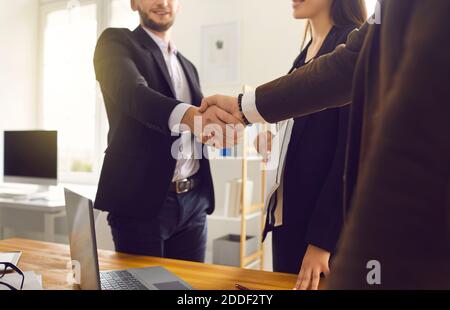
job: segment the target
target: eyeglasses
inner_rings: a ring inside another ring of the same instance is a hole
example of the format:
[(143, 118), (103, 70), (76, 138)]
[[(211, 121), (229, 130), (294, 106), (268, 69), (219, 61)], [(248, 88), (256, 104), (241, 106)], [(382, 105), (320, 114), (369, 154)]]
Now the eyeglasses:
[[(23, 288), (25, 277), (24, 273), (16, 266), (13, 264), (5, 262), (0, 262), (0, 285), (3, 285), (7, 287), (11, 290), (22, 290)], [(11, 271), (13, 271), (20, 275), (22, 279), (21, 282), (20, 288), (13, 287), (13, 286), (9, 284), (2, 281), (2, 280), (6, 274), (10, 272)]]

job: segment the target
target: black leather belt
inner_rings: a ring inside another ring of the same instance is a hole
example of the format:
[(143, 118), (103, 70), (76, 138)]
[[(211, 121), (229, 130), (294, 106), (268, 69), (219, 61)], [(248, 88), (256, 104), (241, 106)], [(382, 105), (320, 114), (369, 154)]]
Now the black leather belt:
[(200, 184), (200, 177), (197, 175), (195, 175), (191, 177), (186, 179), (179, 180), (170, 184), (169, 191), (171, 192), (179, 194), (186, 193), (191, 191), (198, 187)]

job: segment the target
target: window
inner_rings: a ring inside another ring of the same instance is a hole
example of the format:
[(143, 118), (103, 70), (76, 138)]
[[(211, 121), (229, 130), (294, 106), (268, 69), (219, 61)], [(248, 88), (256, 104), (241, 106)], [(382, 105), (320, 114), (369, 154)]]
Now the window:
[(126, 27), (133, 30), (139, 23), (139, 16), (130, 10), (130, 0), (61, 0), (49, 1), (41, 0), (41, 35), (40, 88), (39, 121), (42, 128), (50, 130), (58, 130), (59, 136), (59, 176), (62, 182), (70, 181), (79, 182), (95, 182), (98, 177), (106, 144), (108, 125), (101, 93), (96, 81), (93, 65), (93, 57), (97, 39), (102, 30), (108, 27)]
[(139, 18), (137, 14), (130, 9), (130, 0), (111, 0), (111, 19), (109, 25), (112, 27), (123, 27), (128, 28), (133, 31), (139, 24)]
[(95, 1), (77, 1), (80, 5), (68, 10), (68, 1), (46, 6), (43, 10), (44, 20), (42, 32), (42, 60), (41, 71), (42, 75), (41, 116), (42, 128), (58, 130), (59, 142), (59, 174), (63, 180), (74, 174), (85, 175), (95, 173), (97, 157), (96, 153), (97, 137), (96, 133), (97, 119), (97, 90), (92, 60), (97, 39), (97, 5)]

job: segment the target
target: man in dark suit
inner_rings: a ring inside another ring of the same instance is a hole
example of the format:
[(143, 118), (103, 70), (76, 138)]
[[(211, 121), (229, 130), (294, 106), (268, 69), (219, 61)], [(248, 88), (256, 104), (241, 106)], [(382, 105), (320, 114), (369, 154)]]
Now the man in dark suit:
[[(170, 38), (170, 31), (179, 8), (179, 0), (131, 0), (132, 9), (139, 12), (141, 25), (132, 32), (126, 29), (107, 29), (99, 38), (94, 58), (96, 76), (102, 90), (110, 127), (107, 148), (95, 203), (96, 209), (109, 212), (108, 219), (117, 251), (129, 253), (204, 262), (207, 229), (206, 216), (214, 211), (214, 194), (209, 162), (202, 155), (202, 145), (198, 143), (191, 132), (200, 135), (203, 127), (209, 124), (221, 124), (229, 117), (225, 112), (219, 120), (222, 111), (218, 109), (212, 113), (200, 114), (197, 107), (202, 99), (197, 68), (178, 51)], [(194, 119), (200, 122), (200, 129), (194, 129)]]
[(289, 75), (280, 78), (238, 98), (215, 96), (204, 100), (202, 111), (213, 105), (226, 108), (229, 112), (250, 122), (275, 122), (351, 103), (350, 134), (347, 151), (347, 167), (345, 177), (347, 206), (352, 205), (350, 216), (338, 248), (338, 253), (328, 287), (332, 289), (359, 289), (372, 288), (395, 289), (450, 289), (450, 83), (450, 26), (450, 0), (385, 0), (380, 2), (381, 24), (373, 23), (379, 16), (350, 35), (346, 44)]

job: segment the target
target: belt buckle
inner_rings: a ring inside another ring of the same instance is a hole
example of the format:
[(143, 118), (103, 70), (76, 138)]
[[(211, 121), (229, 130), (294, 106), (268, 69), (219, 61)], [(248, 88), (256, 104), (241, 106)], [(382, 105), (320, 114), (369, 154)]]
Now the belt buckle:
[[(185, 179), (177, 181), (176, 182), (176, 193), (179, 194), (186, 193), (190, 190), (190, 186), (187, 185), (191, 183), (190, 182), (189, 179)], [(184, 186), (184, 188), (181, 188), (180, 185), (183, 184)]]

